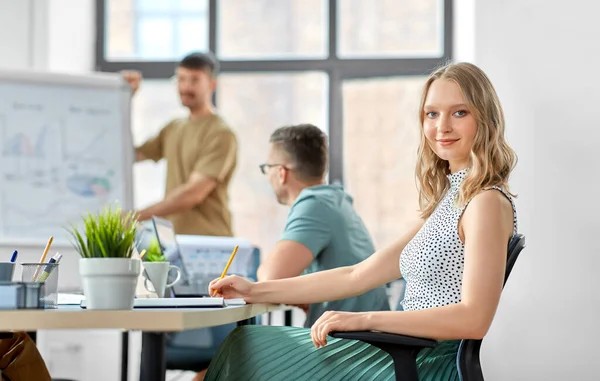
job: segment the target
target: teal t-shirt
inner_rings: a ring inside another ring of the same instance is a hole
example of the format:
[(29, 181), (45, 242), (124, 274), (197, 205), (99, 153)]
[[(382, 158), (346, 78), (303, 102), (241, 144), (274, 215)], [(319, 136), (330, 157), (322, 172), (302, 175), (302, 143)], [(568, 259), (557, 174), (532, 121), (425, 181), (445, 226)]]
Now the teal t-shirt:
[[(302, 191), (290, 210), (281, 240), (288, 240), (297, 242), (305, 246), (312, 252), (314, 259), (305, 273), (309, 273), (357, 264), (373, 254), (375, 250), (372, 240), (362, 220), (354, 209), (352, 198), (338, 185), (320, 185), (306, 188)], [(305, 325), (309, 327), (327, 310), (356, 312), (390, 310), (384, 285), (362, 295), (345, 299), (323, 303), (311, 304)]]

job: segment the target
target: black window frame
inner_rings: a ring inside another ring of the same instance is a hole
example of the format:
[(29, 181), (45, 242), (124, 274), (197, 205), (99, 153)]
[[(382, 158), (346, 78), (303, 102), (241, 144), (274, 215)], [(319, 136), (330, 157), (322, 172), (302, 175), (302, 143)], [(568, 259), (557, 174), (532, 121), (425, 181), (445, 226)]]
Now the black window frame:
[[(338, 29), (337, 0), (328, 0), (328, 56), (323, 59), (248, 60), (220, 60), (220, 73), (260, 73), (316, 71), (325, 72), (329, 76), (328, 107), (328, 115), (330, 150), (329, 178), (331, 182), (343, 184), (344, 167), (343, 162), (343, 135), (342, 84), (344, 80), (389, 77), (426, 75), (441, 64), (451, 61), (453, 56), (453, 0), (443, 0), (443, 53), (441, 57), (425, 58), (368, 58), (350, 59), (338, 57)], [(96, 27), (95, 70), (105, 72), (116, 72), (127, 69), (140, 70), (147, 79), (167, 79), (173, 76), (177, 61), (108, 61), (104, 55), (106, 42), (105, 38), (106, 26), (106, 0), (96, 0)], [(209, 32), (209, 49), (218, 56), (217, 45), (217, 16), (218, 0), (208, 0)]]

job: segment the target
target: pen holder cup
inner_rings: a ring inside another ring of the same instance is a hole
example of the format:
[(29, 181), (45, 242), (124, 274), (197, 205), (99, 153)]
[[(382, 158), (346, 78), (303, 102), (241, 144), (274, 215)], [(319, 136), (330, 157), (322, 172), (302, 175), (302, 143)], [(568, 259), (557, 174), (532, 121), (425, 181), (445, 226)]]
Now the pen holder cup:
[(43, 291), (40, 295), (40, 304), (45, 308), (57, 308), (58, 284), (59, 268), (59, 264), (55, 263), (22, 263), (22, 271), (21, 280), (25, 282), (44, 283)]

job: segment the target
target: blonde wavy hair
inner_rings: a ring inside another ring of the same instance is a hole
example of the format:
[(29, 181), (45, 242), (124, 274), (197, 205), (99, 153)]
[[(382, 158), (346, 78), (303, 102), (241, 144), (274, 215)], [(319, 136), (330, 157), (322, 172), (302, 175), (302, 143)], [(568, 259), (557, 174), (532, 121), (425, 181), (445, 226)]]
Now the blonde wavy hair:
[(439, 158), (429, 145), (423, 130), (425, 101), (431, 84), (436, 80), (441, 79), (454, 81), (460, 88), (469, 111), (477, 122), (477, 130), (470, 156), (470, 168), (462, 184), (456, 201), (459, 207), (463, 206), (472, 198), (483, 190), (493, 186), (499, 186), (508, 192), (508, 178), (516, 164), (517, 158), (515, 153), (504, 138), (505, 125), (504, 114), (496, 92), (490, 80), (482, 70), (470, 63), (456, 63), (446, 65), (434, 71), (424, 85), (419, 112), (421, 127), (421, 136), (416, 169), (416, 177), (418, 182), (421, 217), (426, 218), (430, 216), (450, 186), (447, 176), (450, 172), (449, 163)]

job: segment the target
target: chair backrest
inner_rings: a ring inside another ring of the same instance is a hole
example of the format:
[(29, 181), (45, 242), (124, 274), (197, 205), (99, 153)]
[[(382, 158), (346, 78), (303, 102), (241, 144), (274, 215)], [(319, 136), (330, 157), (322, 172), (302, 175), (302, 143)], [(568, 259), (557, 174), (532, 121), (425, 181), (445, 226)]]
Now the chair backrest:
[[(462, 381), (483, 381), (483, 375), (480, 363), (480, 349), (482, 340), (462, 340), (459, 347), (457, 355), (457, 364), (459, 372)], [(520, 234), (516, 234), (511, 239), (508, 245), (507, 260), (504, 281), (504, 286), (519, 255), (525, 246), (525, 237)]]

